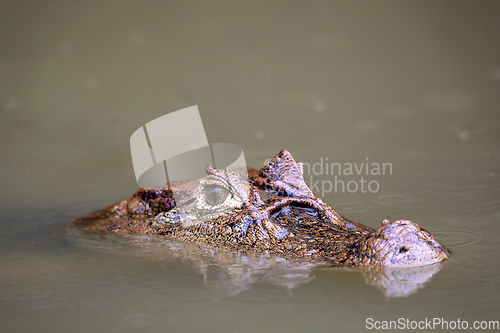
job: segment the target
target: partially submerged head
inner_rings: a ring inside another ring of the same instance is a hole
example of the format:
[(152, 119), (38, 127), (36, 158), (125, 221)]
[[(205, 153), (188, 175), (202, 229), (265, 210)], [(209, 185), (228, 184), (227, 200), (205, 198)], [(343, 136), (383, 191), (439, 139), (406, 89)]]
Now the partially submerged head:
[(451, 254), (435, 237), (425, 230), (420, 228), (417, 224), (407, 220), (400, 220), (390, 224), (388, 220), (383, 220), (381, 228), (371, 235), (367, 240), (367, 255), (371, 265), (390, 267), (417, 267), (432, 264), (449, 258)]

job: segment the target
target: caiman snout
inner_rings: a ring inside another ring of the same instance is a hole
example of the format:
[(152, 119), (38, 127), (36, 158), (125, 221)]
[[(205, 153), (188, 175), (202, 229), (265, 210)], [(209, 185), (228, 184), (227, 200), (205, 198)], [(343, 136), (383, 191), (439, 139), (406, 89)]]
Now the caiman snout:
[(417, 224), (407, 220), (400, 220), (390, 224), (387, 220), (383, 220), (381, 228), (374, 233), (368, 240), (369, 244), (368, 249), (371, 264), (379, 265), (387, 267), (417, 267), (431, 264), (448, 259), (451, 255), (449, 251), (433, 236), (425, 230), (420, 228)]

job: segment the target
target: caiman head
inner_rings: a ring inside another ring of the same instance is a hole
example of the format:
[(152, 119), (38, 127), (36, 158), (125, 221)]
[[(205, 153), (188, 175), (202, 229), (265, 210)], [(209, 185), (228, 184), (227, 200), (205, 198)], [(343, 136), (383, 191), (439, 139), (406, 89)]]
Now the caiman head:
[(219, 247), (245, 253), (250, 252), (312, 262), (352, 266), (416, 267), (431, 264), (448, 258), (450, 254), (436, 238), (410, 221), (384, 222), (382, 228), (375, 230), (354, 221), (338, 213), (320, 199), (314, 195), (304, 180), (302, 164), (296, 162), (288, 151), (283, 150), (260, 170), (248, 169), (248, 179), (235, 172), (207, 167), (207, 177), (195, 183), (180, 183), (169, 186), (145, 188), (138, 191), (132, 198), (112, 206), (106, 210), (78, 220), (72, 223), (97, 231), (111, 231), (121, 233), (149, 235)]
[(417, 267), (432, 264), (449, 258), (451, 254), (435, 237), (428, 232), (409, 220), (401, 220), (391, 223), (387, 220), (383, 220), (381, 228), (370, 234), (363, 242), (366, 264), (387, 267)]

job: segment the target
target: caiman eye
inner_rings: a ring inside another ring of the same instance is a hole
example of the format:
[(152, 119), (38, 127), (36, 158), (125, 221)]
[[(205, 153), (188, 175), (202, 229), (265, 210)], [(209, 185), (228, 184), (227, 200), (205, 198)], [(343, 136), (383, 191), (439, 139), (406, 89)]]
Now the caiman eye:
[(209, 184), (204, 187), (204, 195), (206, 204), (213, 206), (217, 206), (222, 204), (227, 201), (226, 200), (230, 199), (231, 194), (229, 190), (226, 188), (216, 184)]

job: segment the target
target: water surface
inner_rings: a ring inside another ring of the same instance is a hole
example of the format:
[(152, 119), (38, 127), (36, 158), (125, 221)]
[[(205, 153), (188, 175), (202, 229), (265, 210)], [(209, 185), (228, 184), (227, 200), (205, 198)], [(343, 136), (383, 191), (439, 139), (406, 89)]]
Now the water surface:
[[(500, 81), (498, 53), (499, 5), (493, 2), (367, 2), (315, 1), (306, 3), (202, 2), (135, 3), (86, 1), (78, 4), (55, 1), (5, 4), (0, 14), (0, 156), (0, 331), (5, 332), (304, 332), (364, 331), (366, 318), (381, 320), (440, 318), (447, 320), (499, 320), (500, 156), (499, 128)], [(306, 181), (327, 186), (337, 181), (376, 181), (378, 191), (314, 191), (336, 210), (377, 229), (382, 219), (410, 219), (438, 237), (452, 251), (452, 258), (426, 277), (409, 274), (405, 281), (418, 280), (417, 286), (400, 288), (410, 292), (388, 292), (364, 273), (348, 270), (288, 266), (285, 262), (197, 250), (178, 243), (131, 237), (68, 234), (63, 228), (65, 222), (129, 197), (137, 189), (129, 153), (129, 136), (143, 124), (162, 115), (197, 103), (210, 142), (233, 142), (243, 147), (248, 164), (257, 168), (285, 147), (297, 160), (313, 165), (322, 161), (349, 163), (391, 163), (392, 173), (381, 175), (334, 175), (323, 172), (306, 174)]]

